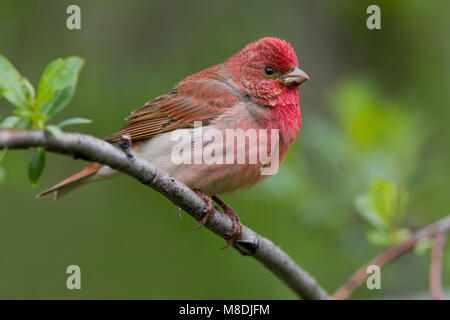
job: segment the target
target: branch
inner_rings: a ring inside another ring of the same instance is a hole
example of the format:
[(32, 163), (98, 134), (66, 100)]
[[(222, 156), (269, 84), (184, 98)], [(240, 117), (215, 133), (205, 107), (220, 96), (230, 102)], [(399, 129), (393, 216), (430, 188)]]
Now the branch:
[(445, 243), (446, 235), (445, 233), (438, 233), (433, 240), (433, 247), (431, 255), (430, 274), (429, 280), (430, 282), (430, 290), (432, 299), (439, 300), (443, 300), (444, 296), (442, 288), (442, 255)]
[[(26, 149), (31, 147), (44, 146), (49, 151), (72, 156), (90, 161), (101, 163), (130, 176), (161, 193), (173, 203), (185, 211), (198, 221), (202, 219), (207, 209), (206, 203), (195, 193), (185, 185), (179, 182), (165, 172), (157, 168), (147, 161), (137, 157), (130, 157), (125, 152), (106, 142), (94, 137), (77, 133), (63, 133), (59, 139), (44, 131), (0, 130), (0, 149), (7, 147), (11, 149)], [(243, 254), (252, 256), (275, 274), (300, 297), (306, 299), (327, 299), (328, 295), (317, 283), (315, 279), (299, 266), (283, 251), (270, 240), (261, 236), (249, 228), (243, 226), (242, 238), (235, 243), (234, 248)], [(205, 227), (221, 237), (227, 240), (232, 232), (232, 222), (226, 215), (218, 211), (206, 222)]]
[(381, 268), (414, 248), (416, 244), (425, 239), (434, 237), (440, 234), (448, 232), (450, 228), (450, 214), (444, 218), (420, 230), (399, 244), (388, 249), (356, 271), (350, 279), (333, 294), (332, 299), (347, 299), (353, 292), (356, 289), (362, 284), (368, 275), (366, 271), (369, 265), (376, 265)]

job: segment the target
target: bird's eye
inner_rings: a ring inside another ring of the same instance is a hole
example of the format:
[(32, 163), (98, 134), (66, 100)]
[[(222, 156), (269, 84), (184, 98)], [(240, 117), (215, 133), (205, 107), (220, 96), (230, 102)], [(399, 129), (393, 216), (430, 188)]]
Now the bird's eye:
[(264, 70), (265, 74), (270, 75), (272, 75), (274, 73), (274, 69), (272, 67), (268, 66), (266, 66)]

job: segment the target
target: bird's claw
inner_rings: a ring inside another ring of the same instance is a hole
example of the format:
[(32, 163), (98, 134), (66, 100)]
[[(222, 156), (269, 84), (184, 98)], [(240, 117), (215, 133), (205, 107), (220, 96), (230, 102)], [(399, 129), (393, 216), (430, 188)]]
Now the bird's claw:
[(198, 230), (199, 229), (206, 223), (208, 219), (214, 215), (216, 209), (214, 207), (211, 199), (207, 194), (200, 190), (196, 189), (195, 188), (194, 192), (206, 203), (207, 207), (205, 210), (205, 214), (201, 220), (200, 219), (199, 225), (194, 228), (194, 230)]
[(216, 196), (210, 197), (202, 191), (197, 189), (192, 190), (207, 204), (207, 208), (205, 210), (205, 214), (200, 221), (198, 226), (193, 229), (197, 230), (203, 226), (211, 216), (213, 216), (216, 210), (212, 203), (212, 199), (219, 205), (227, 216), (231, 219), (232, 223), (232, 235), (228, 238), (225, 246), (220, 249), (225, 249), (234, 244), (235, 241), (241, 238), (242, 234), (242, 224), (240, 223), (240, 219), (233, 209), (221, 200)]
[(242, 234), (242, 224), (240, 223), (240, 219), (233, 209), (217, 197), (213, 195), (212, 199), (223, 209), (225, 214), (231, 219), (232, 223), (232, 233), (230, 237), (228, 239), (225, 246), (220, 249), (225, 249), (229, 247), (231, 245), (237, 240), (241, 238)]

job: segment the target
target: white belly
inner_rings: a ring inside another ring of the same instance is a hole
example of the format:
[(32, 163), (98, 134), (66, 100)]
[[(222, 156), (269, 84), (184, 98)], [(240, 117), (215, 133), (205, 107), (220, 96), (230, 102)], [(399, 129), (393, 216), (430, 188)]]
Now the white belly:
[[(212, 139), (204, 134), (211, 127), (205, 127), (194, 129), (181, 129), (166, 133), (163, 133), (147, 141), (140, 141), (136, 146), (135, 153), (142, 158), (168, 173), (176, 179), (192, 188), (200, 189), (210, 195), (224, 193), (233, 191), (245, 185), (253, 185), (265, 178), (260, 172), (261, 165), (257, 163), (248, 163), (249, 158), (259, 158), (254, 154), (258, 152), (257, 143), (238, 146), (235, 151), (235, 144), (227, 144), (224, 135), (222, 140), (218, 139)], [(212, 151), (217, 145), (217, 149), (222, 149), (223, 163), (205, 163), (202, 157), (203, 153), (201, 150), (200, 159), (195, 160), (193, 154), (199, 150), (193, 146), (209, 147)], [(227, 154), (232, 154), (236, 158), (236, 152), (238, 148), (242, 148), (246, 149), (246, 159), (245, 163), (239, 164), (225, 164)], [(117, 172), (108, 167), (103, 167), (93, 178), (93, 180), (103, 179), (114, 176)], [(180, 162), (179, 158), (174, 157), (174, 150), (180, 150), (180, 149), (193, 151), (189, 161)], [(192, 137), (189, 139), (180, 139), (182, 135)]]

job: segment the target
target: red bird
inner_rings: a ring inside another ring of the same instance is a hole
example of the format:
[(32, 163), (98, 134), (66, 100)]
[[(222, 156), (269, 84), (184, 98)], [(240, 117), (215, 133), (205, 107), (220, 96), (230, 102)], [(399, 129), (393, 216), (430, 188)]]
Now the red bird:
[[(236, 145), (234, 140), (206, 138), (204, 133), (209, 129), (214, 129), (225, 136), (229, 129), (242, 130), (254, 129), (269, 132), (276, 128), (278, 151), (275, 156), (273, 146), (269, 148), (269, 157), (277, 156), (280, 164), (301, 128), (298, 85), (309, 79), (307, 74), (298, 68), (298, 59), (292, 47), (285, 41), (277, 38), (267, 37), (249, 44), (224, 62), (194, 74), (184, 79), (170, 92), (146, 103), (143, 107), (135, 111), (127, 118), (128, 122), (122, 129), (105, 140), (114, 144), (124, 134), (130, 135), (133, 145), (133, 152), (168, 173), (194, 190), (212, 207), (210, 195), (233, 221), (233, 233), (228, 241), (228, 245), (240, 236), (241, 226), (239, 219), (232, 209), (216, 197), (217, 194), (229, 193), (243, 187), (251, 187), (268, 176), (261, 174), (261, 169), (268, 163), (249, 163), (249, 159), (258, 154), (258, 143), (244, 143), (244, 147)], [(181, 144), (173, 139), (174, 134), (194, 134), (193, 142), (188, 140), (183, 147), (190, 146), (200, 139), (200, 146), (209, 145), (213, 150), (222, 152), (224, 158), (230, 155), (235, 157), (239, 148), (245, 148), (245, 163), (223, 161), (209, 162), (180, 163), (173, 160), (173, 149)], [(98, 163), (92, 163), (82, 171), (43, 192), (39, 196), (54, 192), (56, 199), (90, 182), (114, 176), (119, 172)], [(202, 123), (202, 134), (196, 136), (194, 124)], [(200, 225), (204, 224), (210, 214), (206, 214)]]

